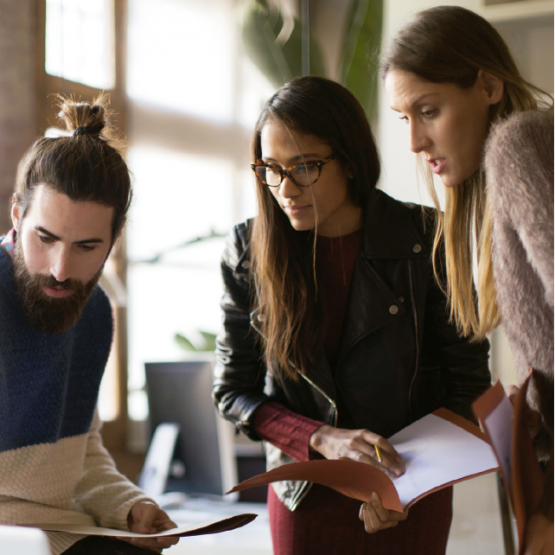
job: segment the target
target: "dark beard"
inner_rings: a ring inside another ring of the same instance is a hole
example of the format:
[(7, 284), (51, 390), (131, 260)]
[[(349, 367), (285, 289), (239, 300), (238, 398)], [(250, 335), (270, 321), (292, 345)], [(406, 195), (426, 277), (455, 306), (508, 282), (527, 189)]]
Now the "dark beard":
[[(93, 278), (86, 283), (69, 278), (60, 284), (53, 276), (47, 276), (40, 274), (30, 275), (26, 267), (19, 244), (16, 243), (14, 250), (14, 277), (17, 296), (22, 305), (27, 318), (31, 326), (38, 331), (51, 334), (57, 334), (68, 330), (78, 321), (87, 302), (102, 273), (103, 266)], [(61, 298), (55, 298), (48, 296), (42, 288), (46, 286), (54, 288), (61, 285), (68, 290), (74, 291), (71, 295)]]

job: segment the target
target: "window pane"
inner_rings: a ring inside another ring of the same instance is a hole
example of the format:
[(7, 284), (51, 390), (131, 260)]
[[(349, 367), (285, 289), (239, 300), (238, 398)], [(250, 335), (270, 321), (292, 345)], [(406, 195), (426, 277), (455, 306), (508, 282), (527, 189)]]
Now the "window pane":
[(184, 334), (199, 345), (203, 342), (198, 331), (217, 332), (220, 325), (219, 301), (221, 294), (219, 262), (224, 246), (224, 239), (209, 239), (168, 253), (152, 263), (145, 262), (158, 253), (167, 251), (197, 236), (209, 234), (211, 230), (225, 234), (231, 225), (229, 208), (232, 198), (233, 164), (226, 160), (185, 155), (176, 152), (148, 147), (132, 147), (129, 152), (129, 163), (135, 176), (134, 197), (128, 228), (128, 250), (130, 261), (128, 277), (129, 357), (129, 416), (138, 420), (145, 418), (146, 404), (144, 394), (136, 391), (144, 385), (144, 362), (178, 360), (188, 356), (173, 339), (176, 333)]
[(110, 89), (115, 86), (114, 23), (114, 0), (47, 0), (46, 9), (45, 71), (49, 74), (97, 88)]
[(127, 91), (130, 97), (135, 100), (204, 118), (220, 121), (231, 121), (233, 106), (233, 37), (231, 3), (227, 0), (129, 0), (128, 71)]

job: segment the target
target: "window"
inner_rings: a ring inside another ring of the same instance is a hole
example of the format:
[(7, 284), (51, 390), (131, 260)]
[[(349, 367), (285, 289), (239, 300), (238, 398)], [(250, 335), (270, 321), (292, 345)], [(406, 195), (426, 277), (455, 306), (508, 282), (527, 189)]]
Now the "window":
[[(127, 108), (123, 87), (124, 64), (123, 45), (126, 0), (43, 0), (36, 3), (38, 24), (36, 37), (39, 60), (36, 75), (37, 101), (37, 130), (50, 136), (60, 132), (54, 127), (57, 123), (57, 109), (52, 94), (59, 93), (89, 100), (105, 89), (109, 92), (116, 125), (122, 134), (126, 136)], [(114, 302), (114, 313), (116, 322), (114, 343), (101, 388), (99, 403), (99, 411), (105, 423), (103, 430), (104, 444), (113, 452), (123, 450), (126, 441), (127, 421), (127, 337), (126, 307)], [(125, 251), (123, 241), (113, 252), (105, 268), (103, 277), (124, 289), (125, 281)]]
[(45, 59), (45, 72), (51, 75), (100, 89), (112, 89), (115, 85), (115, 42), (114, 19), (114, 0), (46, 0)]
[(249, 166), (251, 134), (262, 105), (273, 92), (272, 88), (241, 53), (232, 0), (130, 0), (128, 7), (128, 74), (129, 118), (130, 124), (128, 161), (135, 177), (134, 202), (128, 227), (129, 359), (129, 415), (132, 420), (143, 420), (147, 415), (147, 403), (144, 389), (144, 363), (184, 359), (193, 356), (180, 348), (174, 339), (176, 332), (185, 335), (195, 343), (202, 343), (201, 331), (217, 333), (221, 320), (219, 306), (221, 294), (219, 263), (224, 246), (224, 238), (212, 238), (184, 245), (197, 237), (224, 236), (233, 225), (255, 214), (254, 183)]

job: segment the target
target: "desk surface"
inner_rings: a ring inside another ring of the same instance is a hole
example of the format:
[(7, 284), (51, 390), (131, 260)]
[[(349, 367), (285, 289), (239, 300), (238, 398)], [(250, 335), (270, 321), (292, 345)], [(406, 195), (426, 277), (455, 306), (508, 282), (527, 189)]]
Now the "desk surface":
[(169, 549), (164, 550), (164, 554), (173, 555), (214, 555), (218, 554), (233, 555), (272, 555), (272, 546), (266, 504), (242, 502), (231, 503), (201, 498), (192, 498), (181, 504), (178, 508), (166, 509), (170, 517), (179, 525), (183, 525), (212, 520), (243, 513), (254, 513), (259, 515), (257, 519), (245, 526), (236, 530), (216, 534), (184, 538), (176, 545)]

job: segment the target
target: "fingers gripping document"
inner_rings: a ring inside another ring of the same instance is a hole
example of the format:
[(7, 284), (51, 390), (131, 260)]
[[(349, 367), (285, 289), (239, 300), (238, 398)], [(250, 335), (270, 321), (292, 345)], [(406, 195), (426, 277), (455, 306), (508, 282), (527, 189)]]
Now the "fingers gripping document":
[(402, 457), (406, 468), (405, 474), (393, 479), (381, 470), (368, 464), (349, 460), (320, 460), (288, 464), (243, 482), (231, 490), (232, 492), (283, 480), (300, 480), (318, 483), (336, 490), (345, 495), (366, 502), (374, 491), (380, 495), (384, 508), (401, 512), (426, 495), (455, 483), (498, 470), (499, 466), (486, 436), (477, 426), (446, 409), (440, 409), (410, 425), (388, 439)]

